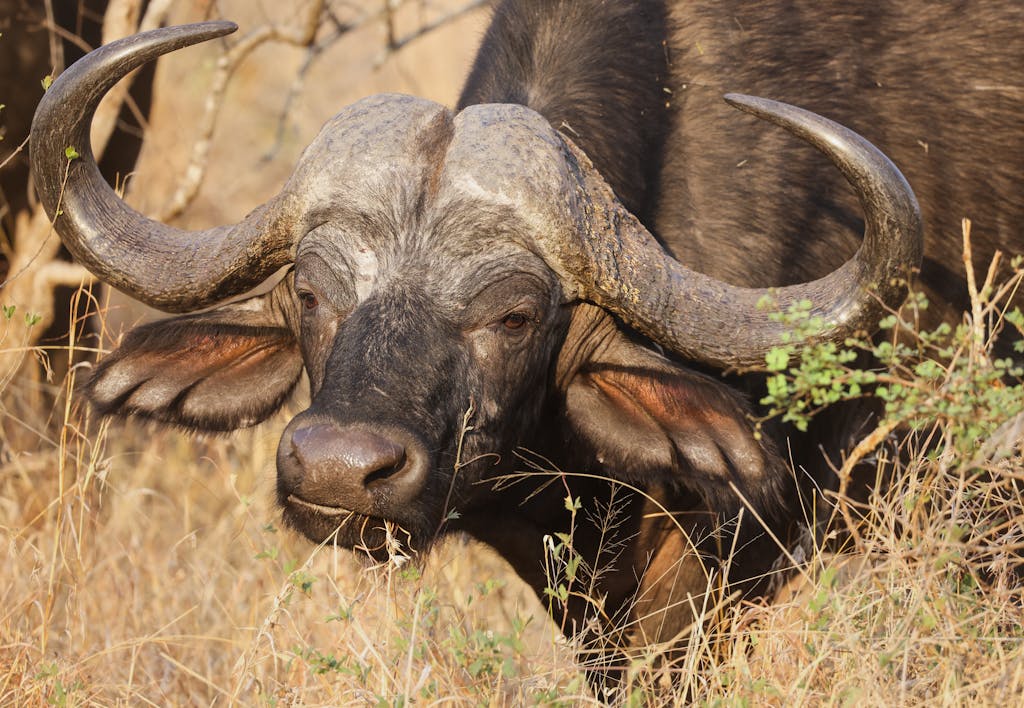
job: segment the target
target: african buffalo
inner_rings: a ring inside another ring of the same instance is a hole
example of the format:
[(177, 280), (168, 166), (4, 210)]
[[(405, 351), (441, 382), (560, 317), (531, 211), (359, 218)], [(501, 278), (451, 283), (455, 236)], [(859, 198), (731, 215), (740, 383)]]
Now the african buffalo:
[[(423, 552), (437, 538), (460, 530), (494, 547), (542, 597), (549, 582), (542, 559), (557, 534), (574, 533), (572, 551), (593, 577), (551, 608), (568, 632), (585, 627), (606, 655), (616, 646), (679, 640), (694, 618), (688, 598), (701, 597), (728, 558), (728, 582), (755, 591), (779, 553), (776, 543), (796, 516), (793, 472), (778, 438), (755, 436), (747, 397), (716, 374), (758, 365), (785, 329), (755, 304), (770, 291), (780, 307), (807, 298), (829, 326), (820, 336), (840, 341), (903, 301), (907, 279), (925, 257), (920, 280), (944, 318), (957, 306), (959, 218), (973, 216), (982, 259), (997, 246), (1023, 247), (1022, 152), (1006, 140), (1020, 131), (1023, 6), (1018, 3), (736, 2), (603, 2), (599, 0), (509, 0), (498, 5), (456, 111), (409, 96), (375, 95), (340, 111), (307, 149), (282, 192), (235, 225), (191, 233), (150, 221), (120, 202), (98, 174), (88, 149), (88, 125), (97, 101), (121, 75), (163, 54), (234, 31), (226, 21), (168, 28), (104, 47), (69, 69), (48, 91), (33, 125), (32, 156), (39, 191), (69, 249), (102, 280), (157, 308), (189, 314), (246, 291), (289, 264), (288, 277), (264, 295), (139, 327), (96, 367), (87, 394), (103, 413), (139, 416), (192, 429), (225, 431), (258, 423), (283, 405), (304, 372), (310, 379), (312, 403), (286, 426), (278, 452), (278, 498), (288, 523), (315, 541), (327, 540), (383, 558), (390, 552)], [(764, 120), (741, 117), (719, 100), (725, 91), (742, 91), (807, 106), (862, 131), (895, 156), (924, 200), (924, 229), (913, 192), (892, 163), (857, 134), (812, 113), (763, 99), (733, 95), (728, 102)], [(796, 463), (821, 468), (817, 450)], [(564, 473), (516, 474), (537, 467)]]

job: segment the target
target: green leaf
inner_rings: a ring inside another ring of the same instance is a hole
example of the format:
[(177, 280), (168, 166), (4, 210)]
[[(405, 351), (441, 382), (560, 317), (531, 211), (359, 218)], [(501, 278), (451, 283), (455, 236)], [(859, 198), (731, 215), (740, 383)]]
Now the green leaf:
[(41, 84), (44, 91), (49, 89), (52, 84), (53, 80), (53, 75), (47, 75), (41, 80)]
[[(1019, 308), (1015, 308), (1005, 313), (1005, 319), (1010, 323), (1019, 328), (1024, 327), (1024, 315)], [(1, 104), (0, 108), (2, 108)]]
[(576, 579), (577, 572), (582, 559), (580, 555), (576, 554), (571, 557), (566, 564), (565, 575), (567, 580), (571, 582)]
[(67, 146), (64, 151), (67, 159), (72, 161), (79, 158), (81, 156), (73, 146)]
[(788, 382), (785, 376), (781, 374), (777, 374), (767, 379), (767, 389), (769, 397), (773, 400), (779, 400), (785, 398), (788, 394)]
[(789, 363), (790, 353), (789, 349), (784, 347), (772, 347), (765, 356), (766, 365), (768, 370), (776, 372), (785, 370)]
[(254, 556), (255, 559), (267, 559), (276, 560), (278, 556), (279, 552), (278, 547), (269, 547), (261, 551)]

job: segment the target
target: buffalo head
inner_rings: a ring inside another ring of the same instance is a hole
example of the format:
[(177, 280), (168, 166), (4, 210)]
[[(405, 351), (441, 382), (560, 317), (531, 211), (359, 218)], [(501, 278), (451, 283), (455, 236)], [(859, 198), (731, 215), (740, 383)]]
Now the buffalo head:
[[(455, 114), (441, 105), (407, 96), (375, 95), (344, 110), (324, 127), (279, 195), (235, 225), (188, 233), (146, 219), (118, 199), (97, 172), (87, 141), (91, 114), (107, 89), (128, 71), (166, 52), (233, 31), (233, 24), (220, 22), (156, 30), (101, 48), (63, 74), (48, 91), (33, 125), (32, 158), (40, 195), (71, 252), (102, 280), (157, 308), (192, 313), (247, 291), (287, 265), (287, 277), (267, 294), (140, 327), (99, 365), (87, 389), (102, 412), (132, 414), (197, 429), (227, 430), (260, 422), (282, 405), (305, 370), (311, 383), (312, 404), (287, 425), (278, 451), (278, 497), (287, 519), (309, 537), (382, 553), (393, 523), (407, 534), (402, 542), (421, 549), (444, 527), (485, 527), (495, 476), (514, 471), (517, 445), (557, 457), (569, 445), (590, 455), (584, 468), (616, 479), (688, 488), (725, 517), (740, 507), (736, 488), (756, 507), (771, 507), (782, 483), (775, 453), (752, 434), (741, 399), (722, 385), (676, 365), (647, 342), (691, 360), (729, 369), (756, 366), (785, 330), (756, 304), (768, 291), (739, 288), (695, 273), (676, 262), (623, 206), (584, 153), (536, 112), (517, 104), (477, 105)], [(920, 260), (921, 232), (914, 196), (896, 169), (866, 141), (830, 121), (781, 103), (732, 96), (736, 106), (778, 124), (816, 146), (840, 168), (860, 195), (867, 224), (864, 243), (854, 259), (821, 280), (770, 291), (779, 307), (808, 299), (825, 323), (821, 339), (842, 340), (903, 298), (905, 278)], [(75, 147), (82, 157), (68, 162), (65, 147)]]

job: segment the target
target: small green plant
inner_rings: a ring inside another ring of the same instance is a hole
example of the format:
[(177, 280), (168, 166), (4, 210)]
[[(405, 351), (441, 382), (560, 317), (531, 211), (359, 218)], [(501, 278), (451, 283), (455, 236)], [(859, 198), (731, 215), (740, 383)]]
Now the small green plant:
[(37, 680), (53, 679), (52, 690), (46, 699), (48, 705), (63, 707), (71, 704), (70, 698), (72, 693), (79, 692), (84, 688), (84, 683), (80, 680), (76, 680), (66, 685), (59, 676), (60, 670), (56, 663), (47, 663), (42, 666), (35, 676)]
[(1010, 358), (993, 358), (987, 351), (995, 341), (1008, 325), (1018, 336), (1012, 347), (1020, 353), (1024, 331), (1024, 314), (1008, 303), (1024, 279), (1020, 258), (1011, 262), (1012, 272), (1000, 287), (993, 284), (994, 263), (985, 287), (974, 293), (973, 317), (955, 328), (944, 322), (927, 331), (917, 325), (930, 304), (922, 293), (912, 294), (902, 309), (884, 318), (879, 325), (884, 337), (873, 339), (866, 336), (849, 338), (842, 347), (832, 343), (801, 344), (822, 325), (811, 313), (810, 303), (798, 303), (785, 312), (775, 314), (775, 320), (791, 326), (791, 341), (770, 351), (766, 357), (766, 393), (760, 403), (768, 408), (768, 417), (777, 417), (805, 432), (814, 416), (830, 405), (854, 399), (874, 398), (879, 404), (886, 433), (898, 426), (921, 430), (939, 423), (952, 446), (965, 455), (1024, 411), (1024, 367)]
[(548, 577), (548, 585), (544, 590), (545, 595), (562, 606), (563, 611), (567, 612), (570, 594), (577, 579), (577, 574), (583, 559), (573, 546), (573, 536), (576, 525), (577, 514), (583, 508), (579, 498), (570, 496), (565, 497), (565, 509), (571, 513), (570, 533), (557, 533), (551, 537), (547, 537), (545, 546), (546, 566), (549, 570)]
[(445, 645), (459, 664), (463, 667), (474, 680), (484, 675), (495, 676), (500, 675), (506, 678), (510, 678), (516, 675), (515, 654), (522, 653), (523, 647), (520, 638), (522, 626), (510, 634), (499, 634), (489, 630), (482, 629), (464, 630), (460, 625), (451, 626), (448, 639)]
[(362, 686), (366, 685), (372, 671), (373, 665), (350, 654), (344, 654), (340, 656), (324, 653), (313, 647), (296, 647), (292, 650), (295, 656), (305, 662), (313, 673), (322, 675), (334, 673), (356, 678)]
[(304, 594), (308, 596), (311, 591), (313, 586), (317, 579), (315, 575), (303, 569), (291, 573), (290, 580), (294, 587), (299, 590)]

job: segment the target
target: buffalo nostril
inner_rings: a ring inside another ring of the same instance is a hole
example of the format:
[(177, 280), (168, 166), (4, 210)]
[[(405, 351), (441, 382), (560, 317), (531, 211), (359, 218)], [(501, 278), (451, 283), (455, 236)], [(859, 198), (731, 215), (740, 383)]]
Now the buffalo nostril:
[(405, 465), (406, 461), (406, 457), (404, 448), (392, 464), (382, 466), (378, 469), (367, 474), (364, 478), (363, 482), (367, 488), (371, 488), (379, 483), (385, 482), (390, 478), (400, 472)]

